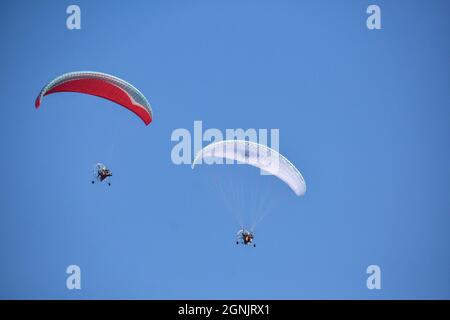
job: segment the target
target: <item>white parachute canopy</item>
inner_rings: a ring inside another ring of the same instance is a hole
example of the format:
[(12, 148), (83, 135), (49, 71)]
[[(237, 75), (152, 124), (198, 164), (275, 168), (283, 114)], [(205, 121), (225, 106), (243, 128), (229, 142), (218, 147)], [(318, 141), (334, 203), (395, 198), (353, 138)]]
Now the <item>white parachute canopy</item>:
[(192, 164), (192, 169), (203, 160), (214, 158), (219, 159), (214, 163), (223, 163), (224, 159), (226, 164), (237, 162), (251, 165), (260, 169), (267, 174), (270, 174), (277, 177), (287, 184), (295, 193), (298, 197), (304, 195), (306, 191), (306, 184), (304, 178), (294, 165), (286, 158), (275, 150), (261, 144), (243, 140), (227, 140), (213, 143), (200, 150), (196, 156)]

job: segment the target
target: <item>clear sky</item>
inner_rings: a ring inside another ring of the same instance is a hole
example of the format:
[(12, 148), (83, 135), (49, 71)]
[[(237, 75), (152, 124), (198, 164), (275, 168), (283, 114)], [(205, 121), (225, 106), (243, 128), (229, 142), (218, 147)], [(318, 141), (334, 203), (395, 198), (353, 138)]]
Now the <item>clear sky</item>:
[[(293, 1), (197, 1), (2, 1), (0, 5), (0, 151), (0, 298), (275, 299), (309, 299), (450, 298), (450, 150), (450, 36), (450, 1)], [(280, 129), (280, 151), (302, 171), (309, 189), (301, 199), (274, 177), (261, 177), (251, 170), (240, 176), (250, 185), (267, 184), (279, 204), (257, 227), (257, 248), (236, 246), (234, 237), (238, 226), (205, 176), (213, 167), (192, 170), (188, 165), (175, 166), (171, 160), (171, 133), (178, 128), (193, 130), (194, 120), (202, 120), (204, 128), (276, 128)], [(131, 113), (97, 97), (66, 93), (45, 96), (41, 110), (34, 109), (34, 100), (45, 83), (64, 72), (90, 70), (110, 73), (131, 82), (145, 94), (154, 109), (154, 122), (147, 127)], [(110, 165), (114, 173), (112, 186), (90, 184), (91, 168), (98, 160)], [(382, 30), (371, 31), (366, 28), (366, 7), (374, 2), (382, 8)], [(374, 263), (382, 267), (382, 290), (366, 289), (366, 267)], [(67, 290), (65, 268), (73, 263), (81, 267), (82, 290)], [(76, 3), (81, 7), (82, 30), (66, 29), (66, 6)]]

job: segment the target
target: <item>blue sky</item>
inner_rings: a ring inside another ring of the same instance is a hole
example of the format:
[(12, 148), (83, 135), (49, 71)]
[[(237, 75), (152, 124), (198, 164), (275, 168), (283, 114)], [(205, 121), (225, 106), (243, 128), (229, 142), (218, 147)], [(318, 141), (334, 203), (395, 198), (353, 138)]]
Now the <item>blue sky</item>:
[[(381, 299), (450, 298), (450, 216), (450, 170), (449, 15), (449, 1), (231, 1), (118, 1), (18, 1), (0, 3), (0, 34), (2, 46), (0, 53), (0, 171), (0, 298), (32, 298), (219, 299)], [(309, 186), (305, 197), (297, 198), (280, 180), (261, 178), (250, 168), (242, 175), (233, 173), (236, 179), (272, 190), (278, 206), (258, 225), (256, 249), (234, 245), (237, 225), (205, 178), (215, 168), (193, 171), (188, 165), (176, 166), (171, 162), (171, 133), (178, 128), (193, 130), (194, 120), (202, 120), (204, 128), (279, 128), (281, 150), (302, 172)], [(154, 122), (146, 128), (137, 117), (105, 100), (89, 96), (64, 93), (46, 97), (40, 110), (34, 110), (34, 100), (44, 84), (62, 73), (78, 70), (93, 70), (112, 74), (131, 82), (147, 96), (154, 110)], [(109, 164), (115, 173), (112, 187), (90, 184), (92, 167), (98, 160)], [(366, 28), (366, 7), (374, 2), (382, 8), (382, 30), (370, 31)], [(66, 266), (73, 264), (81, 266), (82, 290), (66, 290)], [(82, 30), (66, 29), (66, 6), (76, 3), (81, 7)], [(382, 269), (382, 290), (366, 289), (366, 268), (373, 263)]]

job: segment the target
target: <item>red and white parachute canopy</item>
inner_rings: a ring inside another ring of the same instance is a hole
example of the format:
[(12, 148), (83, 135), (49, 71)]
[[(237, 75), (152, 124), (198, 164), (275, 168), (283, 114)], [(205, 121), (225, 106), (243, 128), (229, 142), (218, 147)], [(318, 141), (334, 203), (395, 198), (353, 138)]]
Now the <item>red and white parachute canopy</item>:
[(140, 117), (147, 126), (153, 119), (151, 106), (143, 94), (133, 86), (127, 82), (119, 78), (104, 73), (89, 71), (78, 71), (64, 74), (56, 78), (50, 82), (42, 89), (35, 102), (35, 107), (39, 108), (43, 97), (47, 95), (59, 92), (74, 92), (92, 95), (104, 98), (116, 103), (128, 109)]

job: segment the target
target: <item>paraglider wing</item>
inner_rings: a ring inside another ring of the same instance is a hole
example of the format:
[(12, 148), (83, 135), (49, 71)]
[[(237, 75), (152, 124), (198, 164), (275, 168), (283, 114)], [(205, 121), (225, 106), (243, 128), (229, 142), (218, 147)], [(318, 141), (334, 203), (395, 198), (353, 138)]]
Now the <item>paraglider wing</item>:
[(218, 158), (227, 159), (251, 165), (279, 178), (284, 182), (294, 191), (297, 196), (302, 196), (306, 191), (306, 183), (301, 174), (293, 164), (287, 159), (276, 151), (264, 145), (248, 141), (240, 140), (226, 140), (211, 144), (200, 150), (193, 161), (192, 168), (203, 158)]
[(114, 76), (98, 72), (86, 71), (80, 71), (63, 74), (50, 82), (42, 89), (35, 102), (35, 107), (39, 109), (43, 97), (47, 95), (59, 92), (77, 92), (96, 96), (104, 98), (114, 102), (130, 110), (142, 119), (147, 126), (153, 119), (151, 107), (144, 95), (140, 91), (130, 84), (123, 80)]

